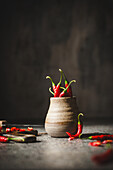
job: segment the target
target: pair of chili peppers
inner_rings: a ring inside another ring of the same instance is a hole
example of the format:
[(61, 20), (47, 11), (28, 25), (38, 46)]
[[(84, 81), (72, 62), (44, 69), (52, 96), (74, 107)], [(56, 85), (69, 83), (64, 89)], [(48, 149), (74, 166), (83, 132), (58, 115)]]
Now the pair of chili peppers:
[(79, 137), (81, 134), (83, 129), (83, 125), (81, 121), (80, 120), (80, 116), (83, 116), (83, 113), (79, 113), (78, 116), (78, 129), (76, 134), (74, 135), (70, 134), (72, 133), (66, 132), (67, 133), (69, 137), (68, 140), (72, 140)]
[[(59, 70), (61, 73), (60, 80), (58, 84), (57, 83), (57, 87), (50, 76), (46, 76), (46, 79), (50, 78), (49, 79), (51, 80), (52, 84), (53, 91), (52, 93), (51, 88), (50, 86), (49, 90), (54, 96), (55, 97), (72, 97), (72, 91), (71, 86), (70, 86), (72, 82), (76, 82), (76, 80), (73, 80), (69, 83), (64, 74), (62, 70), (60, 68)], [(62, 76), (62, 74), (65, 80), (65, 88), (61, 87)], [(62, 93), (61, 90), (61, 89), (63, 89)]]
[(96, 140), (98, 141), (91, 142), (90, 141), (88, 145), (91, 146), (101, 146), (103, 144), (113, 143), (113, 140), (105, 140), (101, 142), (102, 141)]

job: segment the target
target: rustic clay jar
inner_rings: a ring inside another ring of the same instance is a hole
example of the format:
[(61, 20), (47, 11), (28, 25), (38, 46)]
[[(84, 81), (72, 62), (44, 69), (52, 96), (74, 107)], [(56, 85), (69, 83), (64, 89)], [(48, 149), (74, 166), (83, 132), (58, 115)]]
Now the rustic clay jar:
[(73, 134), (74, 133), (76, 133), (77, 129), (77, 123), (78, 109), (76, 101), (76, 97), (51, 97), (50, 99), (50, 103), (48, 111), (46, 116), (45, 123), (45, 129), (48, 134), (52, 137), (64, 137), (69, 136), (66, 133), (67, 131)]

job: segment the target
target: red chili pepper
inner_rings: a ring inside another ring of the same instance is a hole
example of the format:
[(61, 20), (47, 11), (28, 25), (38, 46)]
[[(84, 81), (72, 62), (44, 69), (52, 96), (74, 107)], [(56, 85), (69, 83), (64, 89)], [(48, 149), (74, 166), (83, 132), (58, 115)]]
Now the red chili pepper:
[(106, 140), (102, 141), (102, 144), (112, 143), (113, 141), (113, 140)]
[(32, 131), (34, 129), (32, 127), (28, 127), (27, 129), (28, 131)]
[[(61, 72), (62, 75), (63, 75), (65, 82), (65, 87), (67, 88), (67, 96), (72, 97), (72, 89), (71, 86), (68, 87), (69, 83), (64, 73), (61, 69), (58, 70)], [(67, 87), (68, 87), (68, 88)]]
[(89, 142), (89, 144), (87, 145), (92, 146), (101, 146), (102, 142), (101, 144), (101, 141), (95, 141), (93, 142)]
[(10, 128), (6, 128), (6, 133), (10, 132), (12, 130)]
[(3, 136), (0, 136), (0, 142), (8, 142), (8, 138)]
[[(58, 82), (57, 87), (51, 78), (50, 76), (46, 76), (46, 78), (49, 78), (51, 80), (54, 93), (54, 97), (59, 97), (60, 91), (60, 87), (62, 79), (62, 75), (61, 73), (59, 84)], [(50, 89), (49, 90), (51, 93)]]
[[(70, 81), (70, 82), (66, 88), (60, 93), (59, 97), (67, 97), (66, 93), (68, 88), (71, 84), (72, 82), (76, 82), (77, 81), (74, 80)], [(69, 97), (69, 96), (68, 95), (68, 97)]]
[(54, 93), (54, 97), (59, 97), (60, 93), (60, 87), (62, 79), (62, 74), (61, 74), (59, 83), (57, 85)]
[(109, 148), (111, 149), (108, 149), (103, 153), (96, 155), (92, 156), (92, 158), (91, 158), (94, 162), (98, 164), (103, 165), (112, 161), (113, 161), (113, 149)]
[(81, 114), (80, 112), (78, 115), (78, 129), (76, 134), (74, 135), (70, 134), (72, 133), (66, 132), (67, 133), (69, 137), (68, 140), (74, 140), (72, 139), (76, 138), (80, 136), (82, 132), (83, 126), (81, 122), (79, 117), (81, 116), (79, 115), (83, 116), (82, 112)]
[(17, 128), (15, 127), (11, 127), (11, 131), (16, 131)]
[(25, 129), (21, 129), (18, 131), (23, 132), (25, 131)]
[(113, 135), (97, 135), (95, 136), (89, 136), (88, 139), (96, 140), (100, 140), (113, 139)]
[(53, 90), (55, 93), (56, 87), (56, 86), (51, 77), (50, 76), (46, 76), (46, 80), (47, 79), (49, 78), (51, 81)]

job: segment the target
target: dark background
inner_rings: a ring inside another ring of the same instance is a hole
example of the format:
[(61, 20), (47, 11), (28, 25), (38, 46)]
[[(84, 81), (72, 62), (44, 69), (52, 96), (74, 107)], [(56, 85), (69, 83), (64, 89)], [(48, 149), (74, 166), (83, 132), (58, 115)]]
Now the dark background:
[(60, 74), (58, 70), (60, 68), (64, 71), (69, 81), (73, 79), (77, 80), (77, 84), (72, 84), (73, 95), (77, 96), (77, 101), (80, 111), (84, 113), (86, 120), (94, 122), (108, 120), (113, 121), (113, 104), (112, 100), (113, 92), (113, 16), (113, 0), (59, 0), (19, 0), (13, 1), (5, 0), (0, 2), (0, 40), (1, 44), (0, 53), (0, 99), (1, 97), (0, 106), (0, 119), (5, 119), (9, 122), (18, 123), (30, 123), (43, 124), (48, 108), (51, 95), (48, 91), (48, 89), (51, 85), (50, 80), (46, 80), (46, 75), (50, 75), (53, 79), (55, 83), (58, 83)]

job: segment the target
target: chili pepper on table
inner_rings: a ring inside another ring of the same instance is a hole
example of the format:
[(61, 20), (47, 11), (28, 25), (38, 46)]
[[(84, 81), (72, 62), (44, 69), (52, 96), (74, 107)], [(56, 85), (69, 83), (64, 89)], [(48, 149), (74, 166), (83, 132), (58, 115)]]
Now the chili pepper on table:
[[(68, 87), (69, 83), (64, 73), (61, 69), (58, 70), (60, 71), (64, 78), (65, 81), (65, 88), (67, 88), (67, 93), (69, 97), (72, 97), (72, 89), (71, 86)], [(68, 88), (67, 87), (68, 87)]]
[(83, 113), (79, 113), (78, 116), (78, 129), (76, 134), (74, 135), (70, 134), (72, 133), (66, 132), (67, 133), (69, 137), (68, 140), (74, 140), (72, 139), (76, 138), (80, 136), (82, 132), (83, 126), (82, 122), (80, 120), (80, 116), (83, 116)]
[(101, 142), (103, 143), (101, 144), (113, 143), (113, 140), (105, 140)]
[(109, 140), (107, 139), (113, 139), (113, 135), (98, 135), (94, 136), (89, 136), (88, 139), (95, 140), (107, 140), (105, 139)]
[[(66, 93), (68, 88), (71, 84), (72, 82), (76, 82), (76, 80), (74, 80), (70, 81), (70, 82), (66, 88), (60, 93), (59, 97), (67, 97)], [(69, 97), (69, 96), (68, 95), (68, 97)]]
[(101, 141), (96, 141), (92, 142), (88, 142), (90, 143), (87, 145), (92, 146), (101, 146), (102, 145)]
[(92, 162), (93, 161), (98, 164), (101, 165), (103, 165), (112, 161), (113, 161), (113, 149), (111, 148), (109, 149), (108, 149), (103, 153), (101, 153), (97, 155), (92, 156), (91, 160), (92, 158)]
[(7, 137), (1, 136), (0, 137), (0, 142), (3, 142), (4, 143), (9, 141)]

